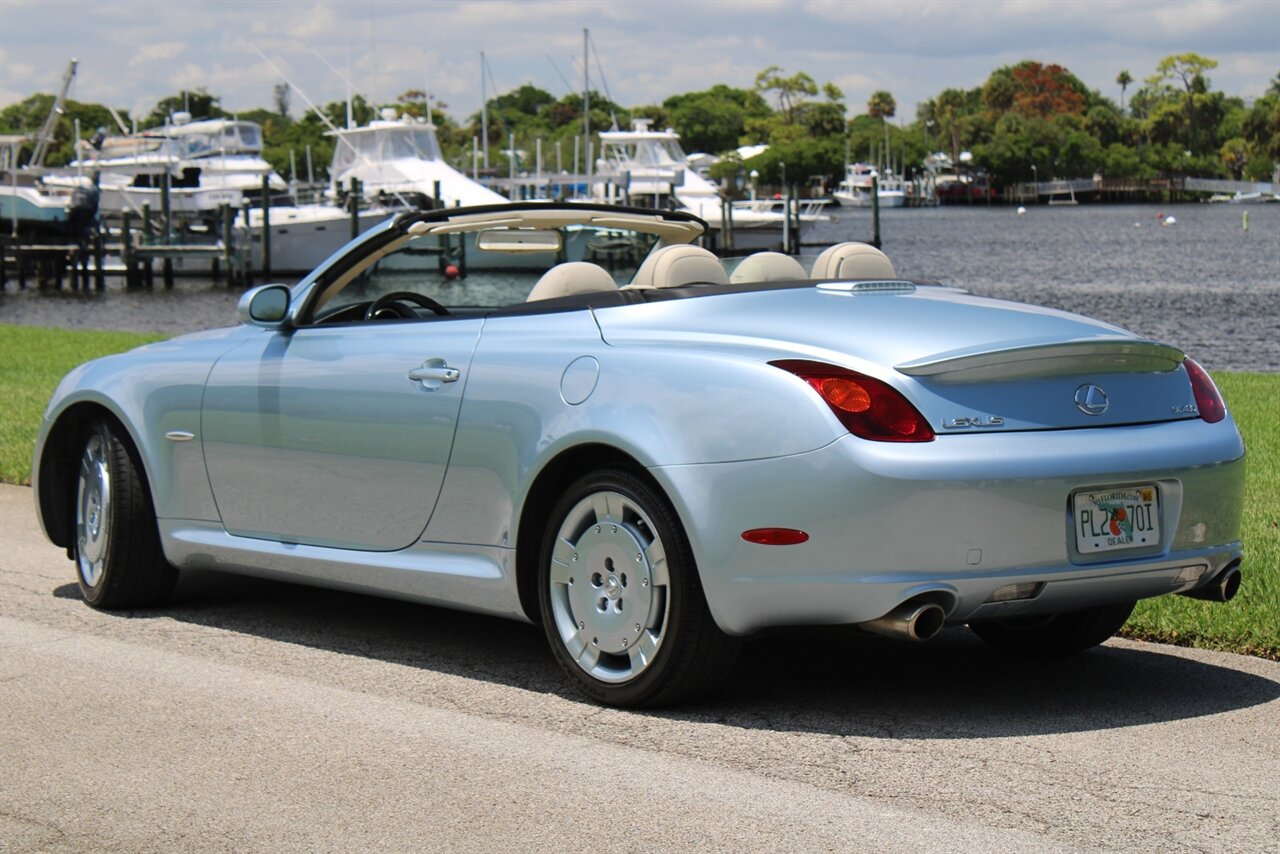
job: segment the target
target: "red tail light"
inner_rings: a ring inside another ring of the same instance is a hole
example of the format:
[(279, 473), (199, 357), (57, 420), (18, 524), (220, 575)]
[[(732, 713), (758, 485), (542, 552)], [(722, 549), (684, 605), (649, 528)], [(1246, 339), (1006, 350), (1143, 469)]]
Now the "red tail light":
[(894, 442), (924, 442), (934, 440), (935, 434), (925, 419), (900, 392), (885, 383), (844, 368), (808, 360), (781, 360), (769, 363), (802, 378), (820, 395), (843, 425), (853, 434), (865, 439)]
[(1195, 401), (1201, 418), (1206, 422), (1215, 423), (1225, 418), (1227, 410), (1223, 399), (1214, 382), (1205, 370), (1191, 358), (1185, 358), (1184, 365), (1191, 383)]

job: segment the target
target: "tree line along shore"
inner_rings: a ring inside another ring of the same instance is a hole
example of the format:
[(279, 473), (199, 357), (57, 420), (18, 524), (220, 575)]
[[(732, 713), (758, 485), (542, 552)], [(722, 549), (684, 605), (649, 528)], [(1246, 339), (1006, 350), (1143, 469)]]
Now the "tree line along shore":
[[(777, 186), (785, 180), (828, 188), (842, 179), (849, 159), (896, 164), (907, 179), (922, 170), (925, 158), (938, 152), (953, 165), (965, 161), (986, 172), (997, 188), (1022, 182), (1091, 177), (1145, 181), (1191, 177), (1270, 182), (1280, 166), (1280, 71), (1262, 96), (1251, 101), (1213, 89), (1210, 73), (1218, 64), (1213, 58), (1187, 53), (1167, 56), (1141, 81), (1124, 68), (1116, 73), (1116, 99), (1089, 88), (1066, 67), (1030, 59), (994, 70), (980, 87), (944, 89), (918, 105), (914, 121), (902, 121), (892, 92), (873, 92), (861, 114), (846, 118), (856, 108), (832, 82), (820, 83), (805, 72), (770, 66), (760, 71), (750, 89), (718, 84), (704, 90), (672, 95), (659, 104), (624, 107), (598, 91), (588, 93), (590, 131), (626, 128), (638, 117), (679, 132), (685, 151), (722, 155), (711, 176), (731, 180), (756, 171), (760, 185)], [(582, 93), (559, 97), (528, 84), (489, 99), (484, 118), (479, 111), (460, 123), (447, 112), (448, 104), (412, 87), (387, 104), (373, 103), (360, 94), (351, 98), (351, 120), (363, 125), (385, 107), (422, 119), (429, 107), (445, 159), (469, 174), (476, 146), (488, 149), (488, 171), (506, 176), (516, 155), (516, 171), (533, 169), (531, 153), (540, 139), (548, 170), (559, 150), (562, 169), (576, 172), (572, 152), (584, 130)], [(313, 177), (323, 179), (335, 145), (325, 122), (311, 110), (298, 119), (291, 115), (291, 89), (281, 82), (270, 93), (271, 106), (235, 112), (236, 117), (262, 125), (266, 158), (281, 175), (308, 178), (299, 165), (309, 150)], [(68, 100), (46, 166), (64, 165), (72, 160), (75, 118), (83, 138), (119, 127), (108, 106)], [(231, 116), (216, 94), (200, 89), (163, 97), (147, 115), (136, 117), (137, 129), (162, 127), (180, 109), (198, 119)], [(41, 127), (54, 99), (51, 94), (35, 94), (0, 111), (0, 134), (32, 133)], [(342, 126), (348, 122), (348, 103), (330, 102), (319, 109), (332, 124)], [(767, 149), (744, 160), (737, 148), (766, 143)], [(116, 109), (126, 126), (135, 123), (126, 110)]]

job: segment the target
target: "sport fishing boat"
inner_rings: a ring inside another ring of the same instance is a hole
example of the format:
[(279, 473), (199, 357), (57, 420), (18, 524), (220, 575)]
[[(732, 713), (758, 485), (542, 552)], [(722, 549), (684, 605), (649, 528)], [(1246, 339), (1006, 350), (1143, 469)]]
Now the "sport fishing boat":
[[(330, 184), (326, 200), (320, 204), (276, 206), (270, 210), (272, 270), (307, 272), (351, 239), (351, 205), (360, 204), (358, 233), (404, 210), (507, 203), (506, 198), (463, 175), (444, 161), (433, 124), (400, 114), (393, 108), (385, 108), (379, 118), (362, 127), (336, 128), (330, 134), (336, 142), (330, 168)], [(251, 264), (261, 267), (263, 210), (250, 209), (243, 224), (251, 249)], [(360, 199), (348, 198), (353, 179), (360, 183)]]
[(260, 126), (252, 122), (223, 118), (192, 121), (189, 112), (174, 113), (171, 124), (131, 134), (110, 137), (103, 134), (79, 144), (76, 159), (66, 169), (45, 179), (51, 185), (69, 187), (86, 186), (96, 172), (101, 193), (100, 207), (104, 212), (141, 211), (145, 204), (158, 211), (162, 204), (164, 176), (168, 174), (170, 211), (182, 215), (209, 216), (224, 205), (240, 208), (246, 199), (259, 203), (263, 178), (267, 179), (270, 193), (277, 201), (289, 191), (286, 183), (262, 156), (263, 140)]
[(878, 179), (876, 195), (880, 207), (905, 207), (907, 193), (904, 181), (890, 169), (880, 169), (870, 163), (858, 162), (846, 165), (846, 176), (832, 196), (841, 207), (871, 207), (873, 179)]
[[(600, 132), (601, 156), (597, 162), (598, 176), (604, 180), (594, 185), (595, 201), (617, 203), (619, 191), (633, 204), (655, 207), (672, 207), (692, 213), (708, 222), (714, 232), (722, 226), (725, 212), (718, 187), (689, 166), (675, 130), (653, 130), (648, 119), (635, 119), (632, 130)], [(735, 244), (740, 248), (773, 248), (770, 244), (778, 242), (786, 216), (779, 203), (744, 200), (732, 202), (728, 210), (735, 230)], [(802, 200), (799, 218), (802, 224), (830, 219), (822, 211), (826, 200)]]
[(362, 127), (339, 129), (331, 133), (336, 141), (330, 172), (331, 193), (335, 199), (349, 187), (352, 178), (361, 182), (363, 195), (369, 198), (379, 197), (385, 204), (414, 207), (466, 206), (507, 203), (506, 198), (460, 173), (446, 162), (442, 155), (433, 124), (408, 116), (398, 116), (395, 108), (384, 108), (380, 118)]

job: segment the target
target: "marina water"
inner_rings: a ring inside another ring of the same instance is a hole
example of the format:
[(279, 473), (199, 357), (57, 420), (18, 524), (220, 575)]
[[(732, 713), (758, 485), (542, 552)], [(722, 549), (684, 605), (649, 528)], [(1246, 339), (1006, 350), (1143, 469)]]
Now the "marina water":
[[(882, 210), (882, 246), (903, 277), (935, 280), (981, 294), (1079, 312), (1180, 347), (1212, 370), (1280, 372), (1280, 205), (1183, 205), (1171, 206), (1130, 205), (1030, 206), (1023, 216), (1010, 207), (950, 207)], [(18, 291), (13, 281), (0, 296), (0, 322), (61, 327), (156, 331), (172, 334), (233, 324), (238, 293), (208, 279), (180, 279), (174, 290), (126, 291), (120, 281), (112, 279), (106, 292)], [(869, 209), (832, 209), (833, 221), (819, 224), (803, 236), (810, 245), (871, 238), (872, 224)], [(816, 253), (821, 246), (806, 246), (805, 253)]]

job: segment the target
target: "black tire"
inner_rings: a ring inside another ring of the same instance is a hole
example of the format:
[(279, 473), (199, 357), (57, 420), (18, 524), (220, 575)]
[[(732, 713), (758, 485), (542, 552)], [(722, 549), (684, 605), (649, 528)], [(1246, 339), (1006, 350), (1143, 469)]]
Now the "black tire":
[(83, 599), (93, 607), (106, 610), (151, 607), (162, 603), (171, 595), (178, 573), (165, 559), (161, 547), (156, 519), (144, 478), (137, 460), (109, 422), (101, 419), (91, 425), (84, 438), (72, 486), (73, 516), (77, 578)]
[(1011, 654), (1030, 656), (1062, 655), (1079, 652), (1099, 645), (1114, 635), (1125, 623), (1135, 607), (1136, 602), (1124, 602), (1075, 611), (1041, 616), (974, 622), (969, 624), (972, 631), (991, 646)]
[(665, 497), (647, 481), (624, 469), (606, 469), (582, 477), (566, 491), (551, 513), (540, 549), (538, 584), (541, 620), (556, 660), (583, 692), (597, 702), (618, 707), (649, 707), (683, 702), (715, 690), (729, 673), (739, 645), (717, 627), (707, 605), (689, 543), (675, 511)]

